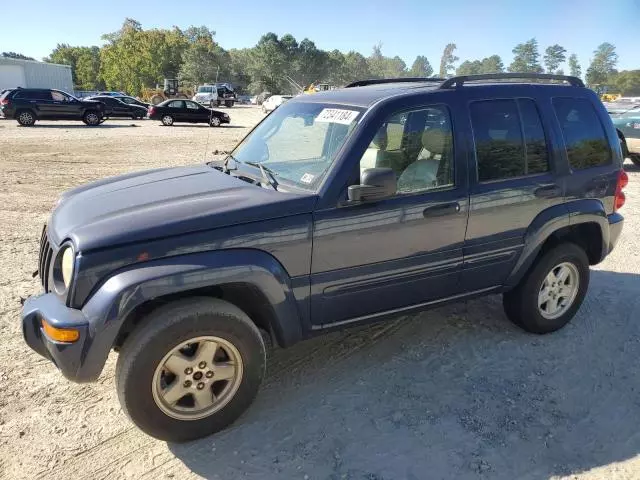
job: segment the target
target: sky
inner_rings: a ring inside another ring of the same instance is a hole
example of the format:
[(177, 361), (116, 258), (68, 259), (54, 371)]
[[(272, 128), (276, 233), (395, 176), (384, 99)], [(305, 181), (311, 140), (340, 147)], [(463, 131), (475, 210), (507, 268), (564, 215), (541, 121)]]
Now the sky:
[(125, 17), (135, 18), (146, 28), (167, 28), (205, 25), (216, 32), (216, 39), (224, 49), (250, 47), (256, 44), (262, 34), (271, 31), (280, 36), (289, 32), (299, 41), (307, 37), (324, 50), (357, 51), (368, 57), (374, 45), (381, 42), (384, 56), (399, 56), (410, 66), (417, 55), (425, 55), (437, 72), (443, 47), (451, 41), (458, 47), (455, 53), (461, 61), (479, 59), (498, 53), (506, 66), (511, 62), (513, 46), (534, 37), (538, 40), (541, 57), (547, 46), (557, 43), (578, 56), (584, 74), (595, 48), (604, 41), (614, 44), (619, 57), (618, 69), (640, 69), (640, 0), (534, 0), (526, 2), (515, 0), (349, 0), (326, 0), (318, 2), (249, 0), (243, 2), (204, 0), (159, 1), (155, 0), (118, 0), (97, 2), (72, 0), (28, 0), (24, 3), (2, 0), (0, 10), (3, 25), (0, 31), (0, 51), (14, 51), (39, 59), (48, 55), (57, 43), (86, 46), (102, 44), (101, 34), (119, 30)]

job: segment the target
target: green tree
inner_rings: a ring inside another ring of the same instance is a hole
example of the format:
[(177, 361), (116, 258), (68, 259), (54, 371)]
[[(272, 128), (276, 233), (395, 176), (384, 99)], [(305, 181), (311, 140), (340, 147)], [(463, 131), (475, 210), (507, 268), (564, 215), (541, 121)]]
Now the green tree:
[(619, 57), (615, 51), (615, 46), (606, 42), (599, 45), (593, 53), (594, 55), (586, 73), (586, 79), (588, 84), (592, 86), (606, 84), (606, 83), (610, 76), (616, 72), (615, 68)]
[(459, 65), (456, 71), (456, 75), (473, 75), (481, 73), (481, 62), (477, 60), (472, 61), (466, 60)]
[(504, 68), (501, 58), (497, 55), (492, 55), (481, 60), (465, 61), (459, 65), (456, 71), (456, 75), (469, 75), (482, 74), (499, 73), (503, 72)]
[(248, 65), (248, 71), (252, 78), (251, 86), (250, 87), (252, 91), (257, 92), (265, 90), (276, 93), (289, 88), (282, 76), (286, 66), (286, 56), (282, 46), (276, 34), (271, 32), (262, 36), (257, 44), (250, 52), (250, 61)]
[(367, 60), (369, 65), (369, 69), (372, 78), (395, 78), (405, 76), (408, 74), (405, 62), (399, 56), (391, 57), (385, 57), (381, 52), (382, 44), (380, 43), (373, 47), (372, 55)]
[(409, 70), (408, 75), (412, 77), (431, 77), (433, 74), (433, 69), (431, 65), (426, 56), (418, 55), (412, 65), (411, 69)]
[(640, 70), (631, 70), (627, 71), (622, 71), (615, 74), (609, 80), (615, 90), (625, 96), (640, 96)]
[(551, 74), (556, 73), (561, 64), (565, 62), (566, 56), (566, 49), (558, 44), (554, 44), (546, 48), (544, 57), (543, 57), (546, 68), (546, 72)]
[(511, 72), (519, 72), (542, 73), (543, 69), (539, 62), (538, 44), (536, 39), (532, 38), (526, 42), (516, 45), (512, 51), (514, 58), (508, 69)]
[(577, 77), (581, 77), (582, 73), (581, 67), (579, 63), (578, 58), (576, 54), (571, 54), (568, 59), (568, 63), (570, 71), (570, 75), (573, 76)]
[(444, 78), (444, 77), (448, 76), (450, 71), (454, 69), (454, 63), (460, 59), (453, 54), (457, 47), (455, 43), (450, 43), (445, 46), (441, 59), (439, 72), (439, 76)]
[(369, 69), (369, 64), (366, 58), (358, 52), (350, 51), (344, 57), (344, 62), (343, 66), (344, 72), (342, 79), (342, 82), (337, 83), (338, 85), (345, 84), (354, 81), (372, 78), (372, 74)]
[(0, 56), (8, 58), (18, 59), (27, 60), (36, 60), (32, 57), (26, 56), (20, 53), (12, 52), (3, 52)]
[(206, 27), (192, 27), (193, 33), (191, 37), (178, 29), (168, 30), (159, 29), (143, 30), (140, 23), (132, 19), (127, 18), (119, 31), (107, 34), (102, 37), (107, 43), (100, 51), (100, 74), (107, 88), (118, 90), (123, 90), (134, 95), (139, 95), (144, 87), (152, 87), (161, 82), (164, 77), (176, 78), (182, 62), (182, 56), (190, 41), (195, 42), (205, 41), (211, 34)]
[(502, 73), (504, 70), (504, 66), (500, 56), (496, 55), (492, 55), (492, 56), (481, 59), (481, 64), (480, 73), (486, 73), (484, 74), (495, 73)]
[(74, 47), (67, 44), (58, 44), (48, 57), (44, 59), (46, 62), (70, 65), (72, 73), (72, 79), (75, 87), (82, 90), (92, 90), (104, 88), (104, 84), (100, 76), (100, 48), (96, 46), (92, 47)]

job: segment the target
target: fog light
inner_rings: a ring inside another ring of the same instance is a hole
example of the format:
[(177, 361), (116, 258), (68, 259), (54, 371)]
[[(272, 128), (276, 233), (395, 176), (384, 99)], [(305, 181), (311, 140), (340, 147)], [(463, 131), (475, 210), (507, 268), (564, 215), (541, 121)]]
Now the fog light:
[(44, 320), (41, 321), (43, 330), (48, 337), (52, 340), (60, 342), (65, 342), (69, 343), (74, 342), (78, 340), (80, 335), (78, 329), (68, 328), (57, 328), (50, 325)]

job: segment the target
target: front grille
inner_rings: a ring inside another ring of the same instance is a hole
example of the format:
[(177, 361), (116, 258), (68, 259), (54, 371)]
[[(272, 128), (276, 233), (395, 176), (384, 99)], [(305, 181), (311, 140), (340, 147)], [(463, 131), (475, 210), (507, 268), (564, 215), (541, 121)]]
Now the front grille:
[(40, 244), (38, 273), (40, 277), (41, 283), (45, 292), (49, 292), (49, 275), (52, 257), (53, 257), (53, 250), (48, 239), (47, 230), (47, 226), (45, 225), (42, 232)]

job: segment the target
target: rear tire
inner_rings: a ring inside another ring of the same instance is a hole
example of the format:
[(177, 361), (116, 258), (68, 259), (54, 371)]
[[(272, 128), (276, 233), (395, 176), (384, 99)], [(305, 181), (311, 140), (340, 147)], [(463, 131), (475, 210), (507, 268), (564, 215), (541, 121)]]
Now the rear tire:
[[(122, 408), (136, 425), (147, 434), (165, 441), (183, 442), (203, 437), (222, 430), (238, 418), (250, 405), (256, 396), (265, 371), (266, 360), (265, 345), (259, 330), (245, 313), (230, 303), (217, 299), (197, 297), (172, 302), (151, 313), (127, 339), (119, 355), (116, 370), (116, 386)], [(199, 349), (206, 344), (215, 352), (205, 348)], [(178, 361), (176, 369), (171, 360)], [(202, 362), (203, 357), (212, 361)], [(178, 390), (169, 398), (173, 389)]]
[(228, 101), (225, 101), (225, 106), (228, 108), (232, 108), (234, 105), (234, 101), (230, 100), (226, 100)]
[(100, 115), (97, 112), (93, 111), (89, 111), (85, 112), (82, 119), (85, 124), (89, 126), (96, 126), (101, 124), (99, 123), (102, 123)]
[(32, 111), (28, 110), (23, 110), (16, 113), (16, 119), (21, 126), (29, 127), (34, 125), (36, 120), (36, 116)]
[(164, 115), (161, 119), (162, 124), (166, 126), (172, 126), (174, 122), (174, 118), (170, 115)]
[[(538, 259), (531, 269), (514, 289), (503, 294), (503, 304), (506, 315), (515, 324), (529, 332), (540, 334), (551, 333), (565, 326), (575, 315), (582, 303), (587, 291), (590, 277), (589, 260), (583, 249), (572, 243), (562, 243), (549, 250)], [(563, 273), (567, 273), (567, 278), (563, 279)], [(547, 302), (539, 303), (547, 297)], [(555, 310), (550, 305), (558, 306)]]

